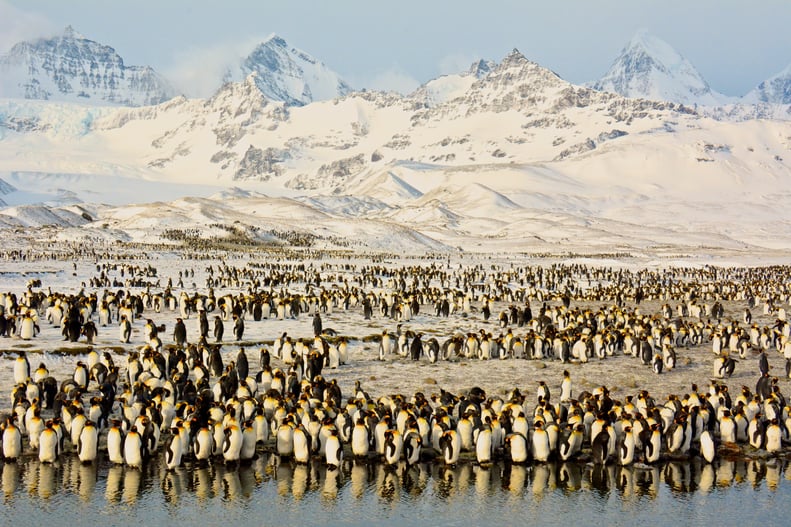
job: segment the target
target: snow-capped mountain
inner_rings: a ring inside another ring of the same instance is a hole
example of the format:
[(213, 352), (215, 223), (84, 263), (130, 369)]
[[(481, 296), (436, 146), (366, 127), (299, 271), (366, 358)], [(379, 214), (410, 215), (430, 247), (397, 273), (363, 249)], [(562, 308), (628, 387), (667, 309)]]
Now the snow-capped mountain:
[(716, 106), (728, 102), (727, 97), (714, 91), (692, 64), (666, 42), (644, 30), (640, 30), (623, 49), (608, 72), (592, 85), (595, 89), (617, 93), (626, 97), (670, 101), (690, 105)]
[[(209, 100), (174, 100), (156, 107), (123, 110), (78, 121), (89, 122), (99, 137), (124, 137), (124, 153), (137, 152), (130, 163), (143, 163), (162, 178), (189, 179), (194, 183), (246, 181), (302, 192), (341, 192), (390, 164), (406, 161), (443, 166), (465, 166), (469, 164), (543, 162), (572, 158), (627, 135), (664, 127), (665, 123), (694, 117), (691, 111), (673, 103), (629, 99), (570, 84), (551, 72), (514, 51), (453, 100), (430, 107), (415, 99), (381, 92), (356, 92), (339, 99), (294, 108), (268, 99), (256, 88), (257, 75), (251, 74), (243, 83), (228, 83)], [(17, 123), (23, 119), (16, 114), (5, 116), (6, 122)], [(37, 125), (61, 129), (61, 125), (39, 121)]]
[(743, 97), (744, 103), (766, 103), (784, 105), (791, 105), (791, 64), (777, 74), (765, 80)]
[(113, 48), (88, 39), (69, 26), (61, 36), (17, 43), (7, 54), (0, 56), (0, 93), (1, 97), (78, 102), (85, 104), (137, 106), (158, 104), (175, 96), (174, 90), (164, 78), (148, 66), (127, 66)]
[[(228, 82), (208, 100), (176, 98), (159, 105), (139, 108), (112, 108), (36, 101), (0, 100), (0, 176), (18, 189), (2, 197), (10, 205), (23, 206), (25, 195), (63, 209), (80, 202), (117, 204), (119, 195), (151, 205), (96, 210), (83, 228), (106, 239), (149, 239), (156, 230), (194, 225), (213, 236), (224, 229), (216, 223), (239, 222), (241, 228), (269, 225), (266, 236), (294, 228), (328, 240), (367, 239), (368, 246), (401, 251), (403, 247), (475, 247), (484, 250), (532, 248), (584, 243), (609, 251), (626, 247), (791, 246), (791, 223), (767, 216), (791, 204), (790, 122), (771, 120), (717, 121), (681, 104), (623, 96), (574, 85), (514, 50), (498, 63), (489, 64), (451, 98), (427, 104), (424, 98), (369, 91), (299, 106), (273, 101), (259, 90), (255, 72), (241, 82)], [(220, 196), (206, 200), (179, 200), (180, 196)], [(739, 218), (739, 224), (721, 222), (721, 217)]]
[[(264, 183), (271, 187), (302, 192), (342, 192), (392, 165), (405, 162), (447, 166), (514, 163), (542, 163), (574, 158), (630, 135), (664, 128), (678, 122), (699, 119), (688, 109), (672, 103), (627, 98), (571, 84), (514, 50), (497, 65), (489, 65), (465, 91), (448, 101), (427, 107), (423, 101), (390, 93), (356, 92), (339, 99), (295, 107), (269, 100), (257, 87), (258, 75), (253, 73), (242, 83), (228, 83), (207, 101), (177, 98), (155, 107), (112, 110), (68, 107), (58, 111), (46, 110), (39, 105), (0, 104), (0, 134), (16, 135), (14, 141), (0, 141), (0, 151), (13, 144), (17, 151), (0, 158), (0, 171), (39, 172), (46, 163), (35, 156), (19, 156), (18, 150), (35, 149), (35, 142), (47, 135), (58, 134), (62, 148), (58, 163), (69, 160), (69, 169), (50, 167), (47, 172), (65, 173), (84, 172), (96, 173), (98, 166), (111, 173), (136, 167), (154, 178), (209, 184), (239, 182)], [(94, 141), (100, 141), (104, 148), (96, 149)]]
[(290, 106), (301, 106), (312, 102), (333, 99), (347, 94), (353, 90), (337, 74), (321, 62), (307, 53), (291, 46), (282, 37), (273, 34), (256, 46), (248, 56), (241, 60), (240, 64), (226, 73), (224, 81), (242, 81), (251, 74), (256, 74), (255, 83), (263, 94), (271, 100), (284, 102)]

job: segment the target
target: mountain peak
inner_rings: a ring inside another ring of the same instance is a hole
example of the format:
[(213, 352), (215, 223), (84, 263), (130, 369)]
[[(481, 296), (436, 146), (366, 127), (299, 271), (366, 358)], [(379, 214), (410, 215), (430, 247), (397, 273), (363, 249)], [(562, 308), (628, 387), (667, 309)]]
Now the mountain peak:
[(257, 86), (266, 97), (272, 100), (285, 102), (288, 106), (302, 106), (315, 101), (331, 99), (348, 94), (352, 90), (339, 76), (320, 61), (309, 54), (289, 45), (283, 37), (273, 33), (262, 41), (242, 60), (240, 65), (226, 75), (225, 80), (239, 80), (246, 79), (250, 73), (256, 73), (255, 81)]
[(276, 33), (272, 33), (262, 41), (258, 46), (265, 46), (270, 45), (279, 47), (286, 48), (288, 45), (285, 39)]
[(519, 75), (526, 75), (532, 77), (538, 77), (551, 82), (562, 80), (558, 74), (551, 70), (527, 58), (515, 47), (511, 52), (507, 54), (499, 64), (491, 63), (491, 70), (488, 74), (502, 73), (507, 70), (516, 69), (520, 71)]
[(123, 60), (112, 47), (88, 39), (79, 33), (68, 25), (60, 36), (16, 43), (8, 54), (0, 57), (0, 97), (64, 101), (84, 103), (138, 106), (158, 104), (173, 97), (176, 93), (167, 81), (148, 66), (126, 66)]
[(529, 61), (517, 48), (513, 48), (509, 54), (505, 56), (502, 62), (503, 65), (512, 65), (521, 63)]
[(743, 100), (748, 103), (765, 103), (786, 105), (791, 104), (791, 64), (783, 70), (771, 77), (763, 81), (746, 95)]
[(644, 29), (639, 29), (623, 49), (608, 72), (594, 84), (594, 89), (617, 93), (627, 97), (670, 101), (685, 104), (718, 105), (723, 102), (724, 96), (712, 91), (708, 84), (690, 62), (665, 41)]
[[(665, 68), (669, 70), (685, 66), (688, 62), (670, 44), (643, 28), (638, 30), (629, 42), (622, 52), (622, 55), (627, 53), (632, 55), (643, 54), (651, 59), (657, 67)], [(644, 67), (652, 66), (647, 62), (641, 65)]]
[[(252, 72), (240, 82), (228, 81), (207, 100), (206, 104), (211, 107), (233, 105), (241, 105), (259, 108), (265, 107), (271, 101), (265, 97), (257, 85), (258, 73)], [(238, 112), (240, 115), (246, 112)], [(235, 109), (233, 113), (237, 113)]]
[(484, 77), (483, 81), (504, 76), (511, 79), (514, 74), (518, 78), (530, 79), (530, 82), (550, 83), (554, 83), (562, 79), (555, 72), (532, 61), (525, 57), (518, 49), (514, 48), (511, 52), (506, 55), (499, 64), (491, 63), (490, 71)]
[(473, 76), (479, 80), (492, 71), (492, 69), (497, 65), (492, 61), (487, 61), (483, 59), (479, 59), (479, 60), (473, 63), (467, 73), (468, 74)]
[(69, 39), (82, 40), (87, 40), (87, 38), (82, 34), (76, 31), (71, 25), (67, 25), (63, 32), (63, 38)]

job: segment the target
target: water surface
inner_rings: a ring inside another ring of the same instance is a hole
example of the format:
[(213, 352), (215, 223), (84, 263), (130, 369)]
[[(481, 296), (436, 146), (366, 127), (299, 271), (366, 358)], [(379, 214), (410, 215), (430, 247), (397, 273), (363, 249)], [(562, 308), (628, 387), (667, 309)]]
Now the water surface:
[(228, 468), (220, 463), (204, 467), (188, 465), (169, 473), (156, 457), (142, 470), (106, 464), (82, 465), (71, 455), (50, 466), (31, 457), (2, 465), (3, 525), (165, 525), (177, 522), (187, 525), (373, 525), (483, 525), (498, 524), (585, 525), (592, 524), (617, 525), (695, 525), (778, 524), (791, 510), (791, 467), (785, 459), (732, 461), (720, 460), (712, 466), (698, 460), (637, 467), (599, 466), (578, 463), (546, 464), (527, 466), (496, 464), (486, 469), (468, 462), (450, 468), (436, 463), (394, 467), (348, 460), (338, 469), (330, 469), (318, 461), (305, 466), (282, 461), (276, 455), (264, 454), (247, 466)]

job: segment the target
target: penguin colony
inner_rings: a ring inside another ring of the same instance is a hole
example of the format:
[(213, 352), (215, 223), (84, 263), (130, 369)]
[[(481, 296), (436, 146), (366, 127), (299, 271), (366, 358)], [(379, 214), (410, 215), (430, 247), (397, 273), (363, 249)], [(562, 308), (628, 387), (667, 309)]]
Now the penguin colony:
[[(434, 458), (449, 466), (472, 458), (483, 467), (500, 459), (515, 464), (581, 459), (603, 464), (657, 463), (660, 459), (699, 456), (711, 464), (721, 452), (742, 452), (748, 447), (774, 455), (784, 452), (790, 439), (791, 412), (778, 379), (770, 375), (767, 354), (783, 354), (788, 379), (791, 349), (784, 305), (789, 304), (789, 269), (681, 269), (658, 272), (597, 269), (580, 266), (529, 267), (485, 270), (482, 266), (454, 269), (436, 263), (426, 267), (347, 267), (341, 270), (300, 265), (209, 266), (205, 269), (207, 294), (188, 293), (177, 284), (139, 283), (140, 268), (99, 265), (89, 285), (102, 291), (65, 295), (30, 284), (23, 295), (0, 294), (0, 334), (35, 341), (44, 323), (58, 328), (66, 341), (93, 343), (101, 327), (117, 326), (119, 342), (130, 345), (135, 326), (143, 337), (126, 357), (93, 351), (74, 365), (73, 374), (56, 380), (42, 361), (35, 369), (21, 350), (13, 363), (12, 408), (1, 424), (2, 456), (8, 463), (29, 452), (48, 464), (71, 452), (83, 463), (95, 463), (102, 455), (112, 463), (140, 469), (153, 456), (162, 454), (168, 470), (186, 463), (248, 463), (264, 451), (303, 464), (318, 459), (335, 468), (347, 457), (380, 459), (389, 466)], [(535, 391), (515, 388), (503, 396), (479, 389), (370, 395), (358, 380), (351, 394), (322, 373), (348, 363), (348, 339), (323, 325), (321, 314), (331, 315), (334, 310), (360, 310), (365, 321), (376, 317), (396, 325), (396, 332), (379, 334), (378, 356), (436, 363), (465, 360), (557, 361), (585, 369), (586, 362), (624, 355), (656, 375), (671, 375), (677, 364), (676, 350), (711, 342), (713, 380), (659, 401), (644, 388), (618, 398), (604, 385), (592, 390), (574, 390), (571, 373), (565, 371), (562, 379), (538, 380)], [(312, 338), (277, 337), (271, 350), (262, 347), (251, 364), (244, 346), (227, 365), (220, 353), (226, 321), (236, 342), (243, 341), (245, 325), (311, 313)], [(488, 323), (497, 304), (506, 305), (496, 319), (501, 330), (497, 338), (484, 329), (439, 339), (404, 328), (429, 304), (437, 318), (473, 318)], [(745, 386), (735, 397), (720, 380), (733, 375), (737, 361), (757, 363), (755, 390)], [(745, 303), (741, 318), (726, 319), (722, 301)], [(135, 276), (136, 291), (109, 278), (110, 270)], [(660, 313), (641, 313), (640, 303), (663, 299)], [(154, 322), (166, 314), (176, 319), (170, 344), (165, 326)], [(763, 327), (752, 321), (751, 308), (776, 321)], [(245, 293), (215, 295), (215, 289), (247, 288)], [(596, 309), (571, 306), (584, 301), (605, 305)], [(143, 277), (156, 278), (156, 270), (147, 265)], [(198, 322), (193, 334), (184, 322), (191, 319)], [(209, 335), (209, 314), (214, 314), (214, 333)], [(324, 281), (342, 285), (322, 289)], [(303, 293), (287, 289), (302, 284)]]

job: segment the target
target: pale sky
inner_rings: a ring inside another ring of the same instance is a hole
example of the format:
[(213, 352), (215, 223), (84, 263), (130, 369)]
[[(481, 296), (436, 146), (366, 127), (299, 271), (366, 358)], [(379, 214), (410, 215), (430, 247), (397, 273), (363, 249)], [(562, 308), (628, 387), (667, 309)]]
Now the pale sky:
[(359, 0), (225, 0), (221, 2), (197, 0), (0, 0), (0, 53), (6, 52), (17, 41), (58, 34), (69, 24), (89, 39), (114, 47), (128, 65), (152, 65), (188, 96), (206, 96), (219, 82), (216, 76), (232, 61), (250, 52), (254, 45), (273, 33), (325, 63), (355, 88), (389, 89), (406, 92), (439, 75), (466, 70), (473, 61), (481, 58), (499, 61), (513, 48), (571, 82), (579, 84), (602, 76), (637, 30), (643, 28), (666, 41), (697, 68), (715, 91), (734, 96), (743, 95), (760, 82), (791, 65), (791, 0), (489, 0), (407, 0), (393, 1)]

